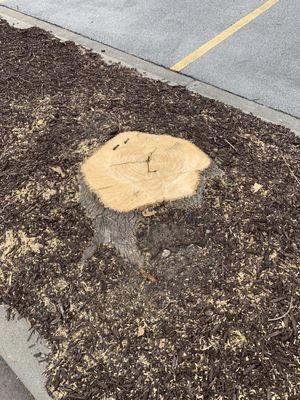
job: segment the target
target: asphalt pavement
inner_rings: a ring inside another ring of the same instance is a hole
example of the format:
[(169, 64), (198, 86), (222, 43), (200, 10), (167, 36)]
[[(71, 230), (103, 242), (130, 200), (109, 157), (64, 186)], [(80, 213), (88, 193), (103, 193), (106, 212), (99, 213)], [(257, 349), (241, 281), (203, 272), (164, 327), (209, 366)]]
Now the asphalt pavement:
[(300, 93), (299, 48), (298, 43), (300, 20), (300, 0), (193, 0), (181, 1), (167, 0), (163, 1), (155, 0), (140, 1), (134, 0), (116, 0), (112, 1), (88, 0), (84, 2), (80, 0), (3, 0), (4, 5), (63, 27), (144, 59), (169, 68), (186, 56), (218, 35), (265, 3), (272, 3), (270, 8), (247, 24), (195, 61), (184, 68), (181, 72), (204, 82), (267, 106), (300, 118)]

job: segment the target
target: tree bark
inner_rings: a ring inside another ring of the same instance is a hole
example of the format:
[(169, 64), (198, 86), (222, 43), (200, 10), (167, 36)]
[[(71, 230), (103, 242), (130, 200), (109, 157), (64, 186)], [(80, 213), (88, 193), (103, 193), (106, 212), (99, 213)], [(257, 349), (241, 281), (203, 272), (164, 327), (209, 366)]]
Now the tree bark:
[[(151, 218), (151, 216), (144, 216), (143, 209), (139, 209), (126, 212), (119, 212), (105, 207), (101, 202), (95, 193), (93, 193), (86, 183), (82, 174), (79, 175), (80, 191), (80, 199), (87, 215), (92, 221), (94, 232), (94, 236), (92, 242), (86, 250), (83, 256), (83, 261), (86, 261), (95, 251), (98, 246), (102, 244), (109, 244), (113, 245), (122, 257), (141, 268), (145, 266), (145, 258), (139, 248), (137, 242), (137, 230), (140, 222), (147, 218)], [(207, 181), (222, 172), (213, 163), (207, 170), (203, 172), (196, 194), (190, 197), (185, 198), (170, 202), (163, 203), (159, 206), (175, 209), (188, 210), (192, 211), (200, 208), (204, 198), (204, 193)]]

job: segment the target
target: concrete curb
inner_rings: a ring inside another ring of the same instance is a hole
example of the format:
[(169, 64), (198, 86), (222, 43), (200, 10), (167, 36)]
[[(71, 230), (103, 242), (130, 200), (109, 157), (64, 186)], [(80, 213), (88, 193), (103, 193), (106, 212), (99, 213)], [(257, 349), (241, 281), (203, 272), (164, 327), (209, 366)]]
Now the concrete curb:
[(33, 396), (27, 389), (16, 375), (3, 359), (4, 358), (0, 357), (0, 386), (1, 400), (34, 400)]
[(92, 50), (97, 53), (101, 54), (102, 58), (108, 63), (119, 63), (130, 68), (134, 68), (145, 76), (155, 80), (166, 82), (171, 85), (179, 85), (184, 86), (189, 90), (209, 98), (217, 100), (241, 110), (246, 113), (251, 113), (265, 121), (284, 126), (292, 130), (298, 136), (300, 136), (300, 119), (257, 103), (187, 76), (170, 70), (121, 51), (109, 46), (49, 23), (8, 8), (4, 6), (0, 6), (0, 17), (6, 20), (15, 27), (23, 29), (35, 26), (45, 30), (51, 33), (63, 41), (72, 41), (79, 45)]
[(45, 389), (46, 377), (43, 375), (45, 364), (39, 362), (38, 358), (33, 355), (41, 352), (41, 355), (45, 355), (49, 353), (49, 349), (47, 348), (46, 344), (41, 341), (35, 332), (31, 334), (30, 330), (31, 326), (24, 318), (18, 320), (18, 314), (14, 320), (7, 321), (6, 314), (7, 307), (3, 305), (0, 305), (0, 330), (1, 334), (0, 345), (0, 354), (7, 364), (15, 373), (23, 384), (36, 400), (52, 400)]

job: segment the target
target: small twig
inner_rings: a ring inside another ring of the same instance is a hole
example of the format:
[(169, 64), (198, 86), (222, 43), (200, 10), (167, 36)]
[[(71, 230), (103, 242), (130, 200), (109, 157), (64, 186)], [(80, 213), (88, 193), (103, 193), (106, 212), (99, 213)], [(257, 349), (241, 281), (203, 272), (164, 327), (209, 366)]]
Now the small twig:
[(203, 240), (193, 240), (189, 241), (179, 241), (172, 243), (172, 246), (170, 247), (177, 247), (193, 245), (198, 245), (202, 247), (203, 247), (204, 243)]
[(173, 358), (172, 363), (172, 368), (175, 369), (178, 365), (178, 357), (176, 354)]
[(292, 302), (293, 304), (293, 297), (291, 297), (290, 303), (287, 311), (282, 315), (274, 318), (268, 319), (268, 321), (274, 321), (282, 319), (288, 315), (292, 309), (293, 307)]
[(228, 144), (237, 152), (237, 149), (226, 139), (223, 140)]
[(59, 299), (57, 302), (57, 305), (61, 314), (62, 318), (66, 317), (65, 316), (65, 313), (64, 308), (61, 301)]
[(300, 186), (300, 182), (298, 178), (293, 171), (283, 155), (281, 156), (283, 160), (288, 168), (291, 174)]
[(154, 282), (156, 282), (157, 278), (154, 276), (150, 274), (146, 271), (145, 270), (145, 269), (141, 267), (139, 270), (141, 275), (142, 275), (142, 277), (149, 281), (153, 283)]

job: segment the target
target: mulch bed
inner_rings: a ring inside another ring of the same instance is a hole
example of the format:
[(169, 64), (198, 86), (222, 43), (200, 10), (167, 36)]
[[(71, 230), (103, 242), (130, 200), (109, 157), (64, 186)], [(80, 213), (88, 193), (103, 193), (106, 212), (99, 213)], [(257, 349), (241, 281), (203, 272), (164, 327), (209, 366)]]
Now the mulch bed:
[[(62, 43), (40, 29), (18, 30), (0, 20), (0, 185), (1, 189), (0, 206), (0, 300), (24, 316), (49, 344), (51, 351), (47, 364), (48, 390), (54, 399), (174, 400), (185, 399), (299, 399), (300, 388), (299, 299), (299, 269), (300, 227), (299, 220), (300, 140), (285, 128), (266, 123), (215, 101), (190, 93), (184, 88), (153, 81), (119, 65), (106, 65), (99, 56), (68, 43)], [(191, 213), (175, 211), (158, 212), (147, 226), (140, 227), (139, 246), (149, 255), (157, 282), (148, 282), (110, 247), (101, 247), (85, 266), (80, 263), (82, 253), (93, 235), (90, 221), (86, 218), (79, 201), (77, 175), (81, 161), (116, 133), (128, 130), (165, 133), (188, 139), (200, 147), (216, 161), (225, 174), (214, 179), (206, 188), (203, 207)], [(163, 233), (156, 230), (156, 219), (164, 229)], [(174, 224), (179, 227), (174, 237)]]

